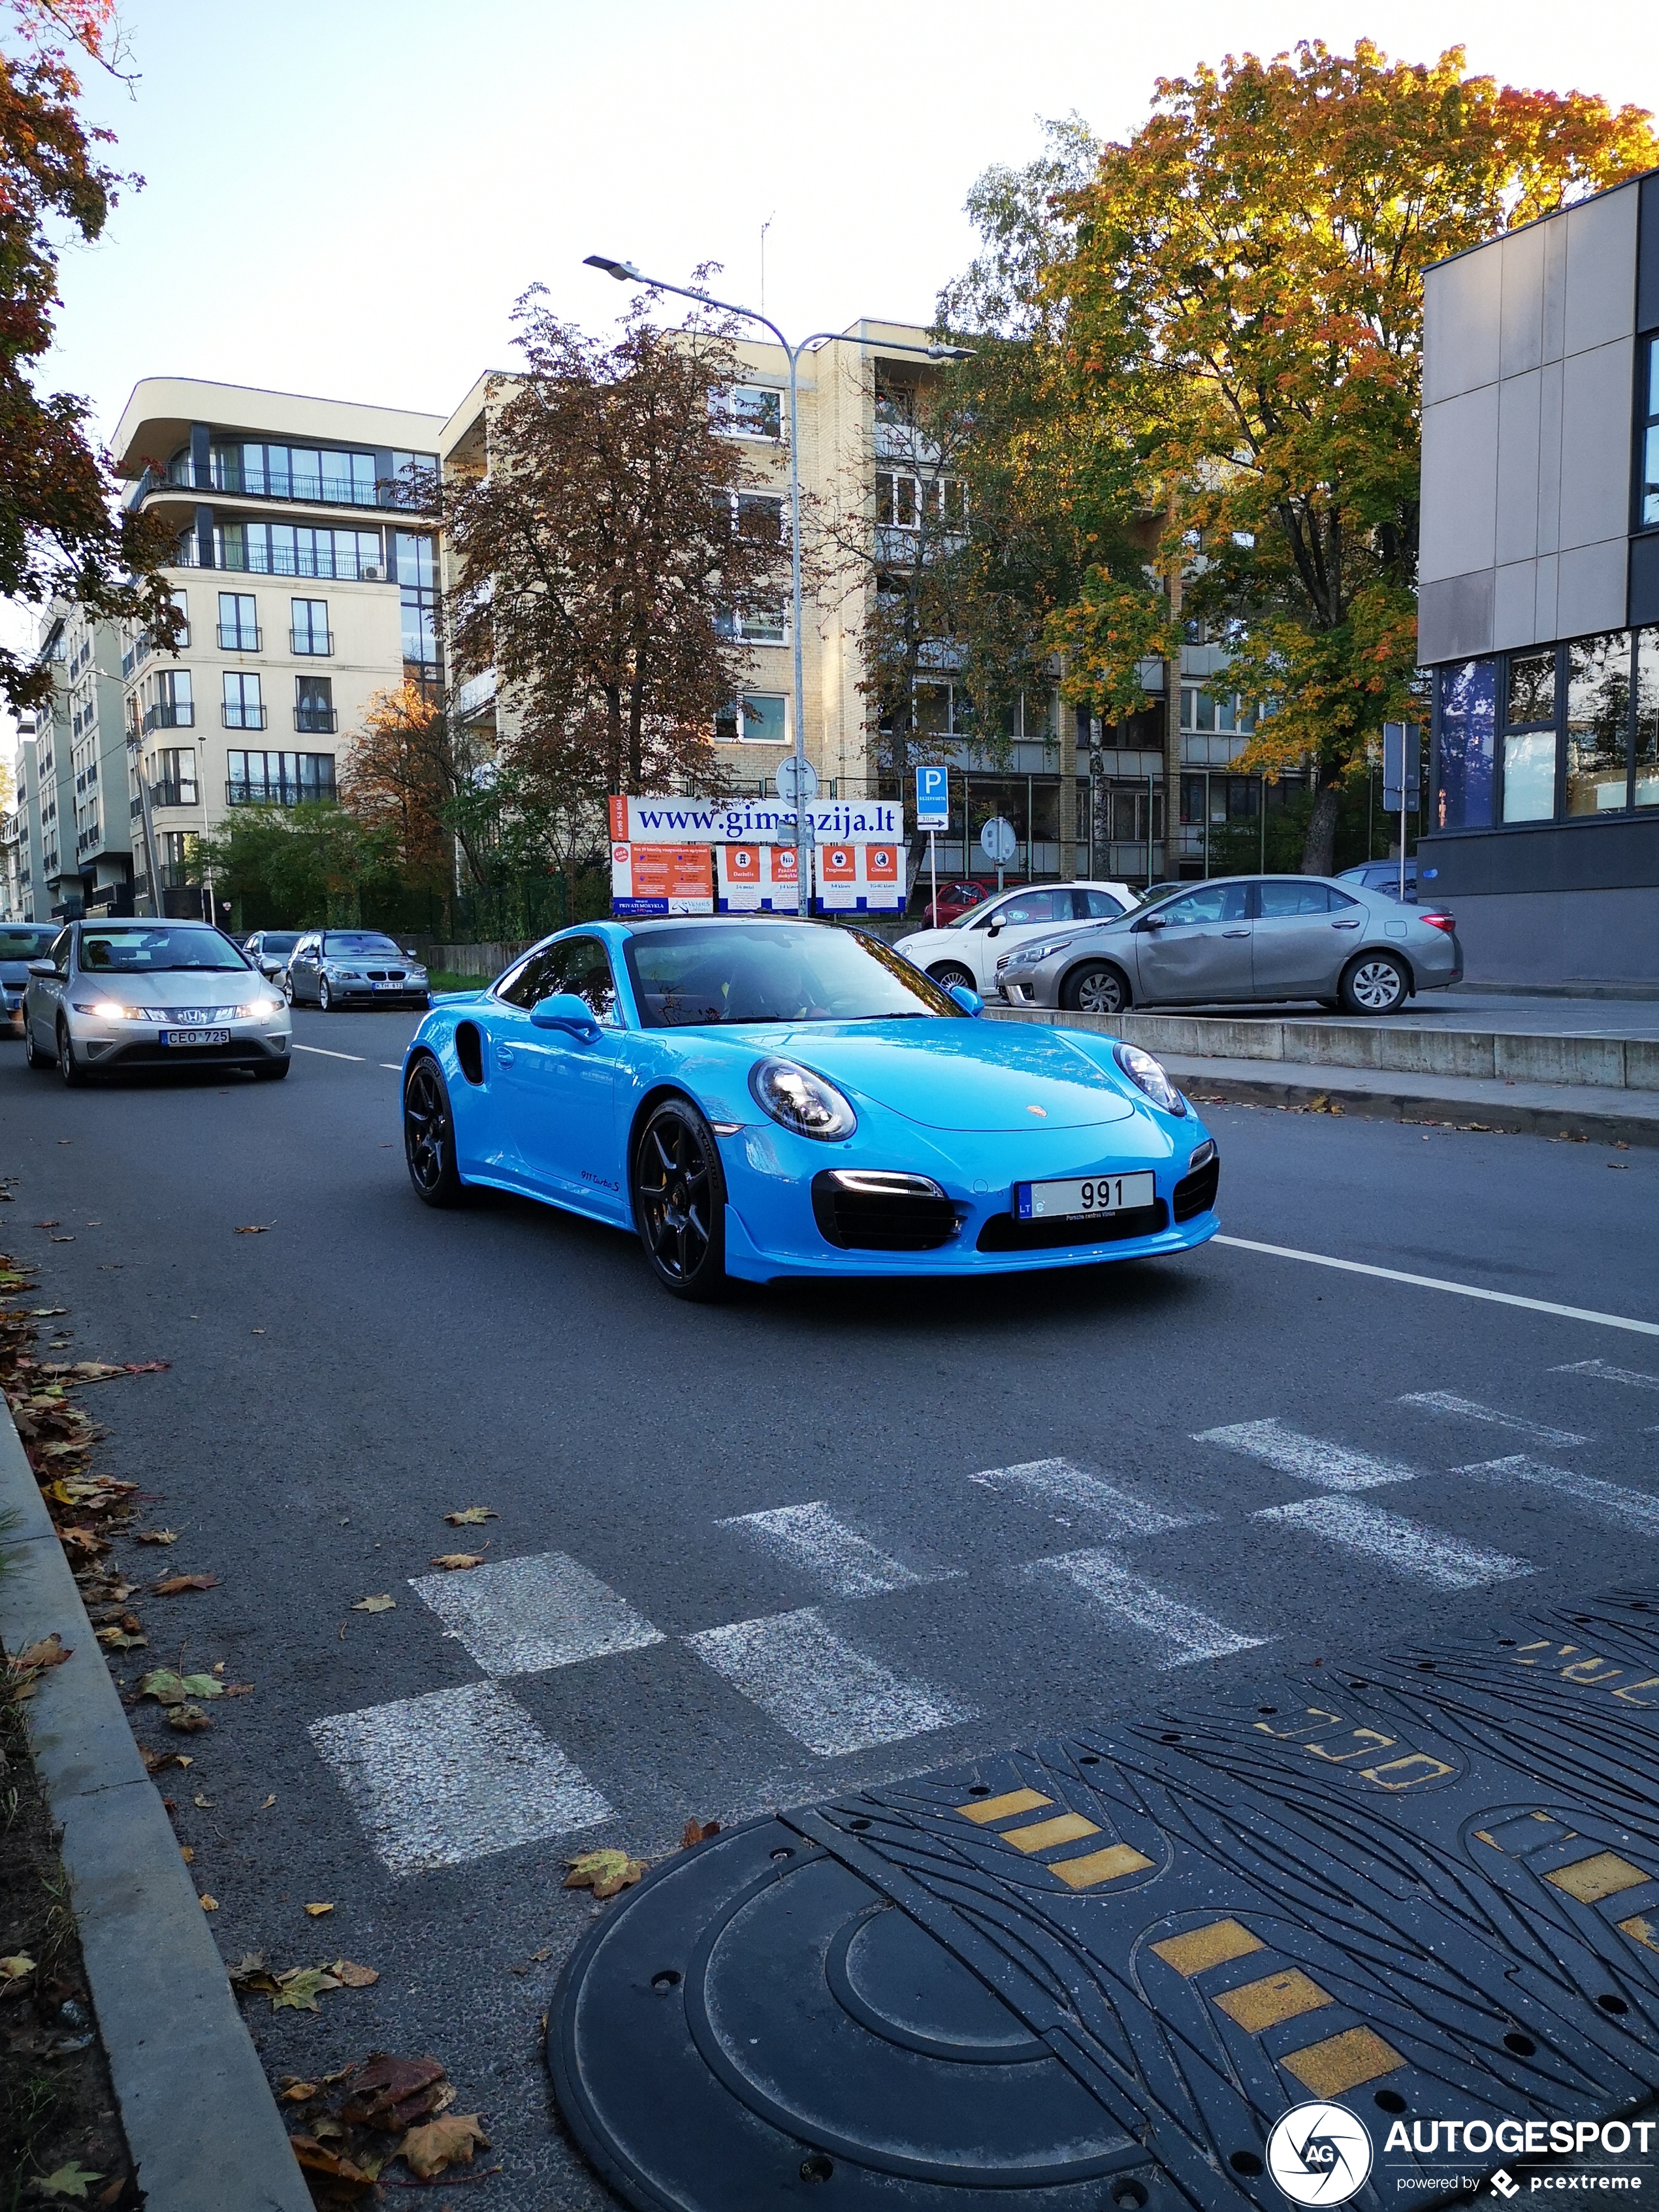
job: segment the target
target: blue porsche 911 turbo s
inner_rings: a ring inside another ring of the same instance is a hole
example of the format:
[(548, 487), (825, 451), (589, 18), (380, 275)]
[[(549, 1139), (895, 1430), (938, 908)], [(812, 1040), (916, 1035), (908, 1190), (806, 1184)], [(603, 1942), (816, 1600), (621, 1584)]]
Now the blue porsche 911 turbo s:
[(563, 931), (533, 948), (488, 988), (443, 999), (422, 1021), (404, 1057), (403, 1090), (405, 1152), (415, 1189), (428, 1205), (453, 1206), (473, 1184), (522, 1194), (638, 1233), (660, 1282), (677, 1295), (708, 1298), (732, 1276), (757, 1281), (854, 1275), (961, 1277), (1182, 1252), (1216, 1233), (1217, 1146), (1152, 1055), (1097, 1034), (985, 1020), (970, 990), (942, 988), (879, 940), (848, 927), (759, 915), (597, 922)]

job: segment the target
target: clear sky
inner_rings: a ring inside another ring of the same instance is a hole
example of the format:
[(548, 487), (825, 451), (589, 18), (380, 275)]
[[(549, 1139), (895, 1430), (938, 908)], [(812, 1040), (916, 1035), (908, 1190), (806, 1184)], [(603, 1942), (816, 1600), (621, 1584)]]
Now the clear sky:
[(46, 369), (55, 386), (88, 395), (100, 434), (112, 430), (136, 379), (170, 372), (447, 413), (483, 368), (511, 359), (511, 302), (538, 280), (558, 312), (601, 327), (619, 303), (611, 280), (579, 264), (598, 249), (680, 282), (700, 260), (723, 262), (732, 295), (759, 305), (762, 225), (766, 224), (765, 306), (793, 334), (869, 314), (926, 321), (939, 289), (972, 251), (963, 203), (972, 179), (991, 161), (1024, 161), (1038, 149), (1038, 118), (1077, 110), (1103, 136), (1127, 133), (1144, 115), (1154, 79), (1237, 51), (1276, 52), (1310, 34), (1344, 49), (1367, 33), (1400, 58), (1425, 58), (1461, 39), (1473, 67), (1526, 87), (1574, 88), (1659, 108), (1659, 47), (1634, 0), (1558, 8), (1515, 0), (1381, 0), (1368, 8), (1266, 0), (1189, 0), (1170, 9), (1096, 0), (822, 0), (815, 6), (691, 0), (122, 0), (138, 87), (89, 82), (92, 109), (119, 137), (112, 159), (144, 176), (97, 246), (65, 255), (59, 344)]

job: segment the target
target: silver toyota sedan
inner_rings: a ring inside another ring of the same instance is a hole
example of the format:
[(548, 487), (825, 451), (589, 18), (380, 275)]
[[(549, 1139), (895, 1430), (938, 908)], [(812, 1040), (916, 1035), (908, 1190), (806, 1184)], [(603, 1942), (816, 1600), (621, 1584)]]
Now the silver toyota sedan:
[(280, 1080), (289, 1073), (292, 1018), (283, 999), (222, 931), (206, 922), (167, 919), (113, 919), (70, 921), (58, 934), (46, 957), (30, 963), (24, 1006), (26, 1053), (31, 1067), (57, 1070), (65, 1084), (76, 1088), (92, 1077), (132, 1069), (197, 1066), (240, 1068), (264, 1080)]
[(1182, 888), (1118, 920), (1068, 932), (1051, 932), (1011, 952), (996, 968), (996, 986), (1008, 1004), (1115, 1015), (1133, 1006), (1310, 1000), (1358, 1016), (1390, 1014), (1419, 990), (1444, 988), (1462, 979), (1463, 961), (1452, 914), (1437, 905), (1412, 906), (1346, 881), (1299, 875), (1218, 878)]

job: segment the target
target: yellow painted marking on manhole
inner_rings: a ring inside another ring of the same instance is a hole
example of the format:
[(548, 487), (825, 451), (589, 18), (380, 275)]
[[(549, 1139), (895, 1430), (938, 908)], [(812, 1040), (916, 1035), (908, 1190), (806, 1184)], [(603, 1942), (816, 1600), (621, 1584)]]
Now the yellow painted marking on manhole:
[(1659, 1927), (1642, 1915), (1636, 1915), (1617, 1923), (1620, 1931), (1650, 1950), (1659, 1953)]
[(1115, 1881), (1152, 1866), (1154, 1863), (1133, 1847), (1120, 1843), (1082, 1856), (1059, 1862), (1051, 1862), (1049, 1869), (1074, 1891)]
[(1590, 1905), (1654, 1878), (1612, 1851), (1603, 1851), (1549, 1873), (1545, 1879), (1579, 1901)]
[(1158, 1942), (1152, 1946), (1154, 1954), (1188, 1980), (1210, 1968), (1266, 1948), (1261, 1941), (1236, 1920), (1228, 1918)]
[(1333, 2002), (1333, 1997), (1299, 1970), (1292, 1967), (1218, 1994), (1213, 2000), (1233, 2021), (1253, 2034)]
[(1070, 1812), (1027, 1826), (1001, 1832), (1003, 1839), (1024, 1853), (1030, 1853), (1100, 1832), (1098, 1826), (1080, 1814)]
[(1396, 2069), (1407, 2062), (1370, 2027), (1355, 2027), (1285, 2056), (1281, 2063), (1316, 2098), (1335, 2098)]
[(1501, 1846), (1497, 1844), (1493, 1837), (1486, 1830), (1477, 1830), (1473, 1832), (1474, 1838), (1494, 1849), (1502, 1850)]
[(1049, 1797), (1028, 1788), (957, 1806), (955, 1809), (963, 1816), (977, 1825), (985, 1825), (1016, 1814), (1041, 1808), (1054, 1802)]

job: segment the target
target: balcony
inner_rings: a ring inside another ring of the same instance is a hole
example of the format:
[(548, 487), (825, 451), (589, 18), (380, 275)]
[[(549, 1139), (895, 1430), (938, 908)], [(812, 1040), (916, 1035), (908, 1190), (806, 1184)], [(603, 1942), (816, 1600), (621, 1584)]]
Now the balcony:
[(220, 623), (217, 627), (217, 639), (220, 650), (255, 653), (261, 650), (261, 631), (258, 625), (252, 626)]
[(295, 709), (294, 726), (297, 732), (307, 734), (334, 734), (337, 727), (337, 712), (331, 707), (315, 706), (299, 706)]
[(303, 782), (295, 775), (273, 770), (264, 776), (228, 781), (226, 787), (227, 805), (295, 805), (304, 803), (334, 803), (337, 795), (333, 775)]
[(240, 704), (226, 702), (221, 708), (224, 727), (233, 729), (262, 731), (267, 727), (266, 710), (263, 704), (246, 702)]
[(359, 508), (408, 508), (409, 480), (378, 479), (370, 483), (337, 476), (250, 469), (219, 463), (205, 471), (195, 468), (190, 456), (181, 456), (168, 466), (164, 477), (148, 469), (128, 495), (128, 504), (136, 507), (149, 493), (165, 488), (224, 494), (238, 497)]
[(290, 629), (290, 649), (295, 657), (328, 657), (332, 655), (333, 643), (331, 632), (319, 634), (314, 631), (298, 631)]
[(248, 558), (249, 549), (224, 549), (227, 556), (216, 562), (202, 561), (198, 543), (192, 533), (182, 540), (164, 566), (185, 568), (216, 568), (219, 573), (242, 573), (294, 576), (325, 580), (382, 582), (392, 580), (380, 561), (364, 562), (337, 550), (332, 568), (319, 566), (313, 555), (309, 560), (283, 549), (252, 548), (253, 558)]
[(164, 702), (154, 704), (145, 711), (143, 726), (146, 733), (160, 728), (194, 727), (194, 709), (192, 702)]

